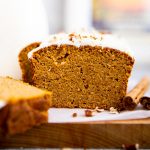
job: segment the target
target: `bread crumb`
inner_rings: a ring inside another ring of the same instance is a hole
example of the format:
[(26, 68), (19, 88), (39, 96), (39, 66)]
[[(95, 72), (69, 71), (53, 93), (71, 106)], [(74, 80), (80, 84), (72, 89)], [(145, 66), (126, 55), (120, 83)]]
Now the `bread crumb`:
[(85, 116), (88, 117), (92, 117), (93, 115), (93, 111), (88, 109), (86, 110), (85, 111)]
[(102, 112), (104, 112), (104, 109), (100, 109), (97, 107), (93, 110), (99, 113)]
[(110, 113), (113, 114), (118, 114), (120, 112), (116, 111), (118, 110), (113, 107), (110, 107)]
[(72, 116), (73, 117), (77, 117), (77, 113), (73, 113)]

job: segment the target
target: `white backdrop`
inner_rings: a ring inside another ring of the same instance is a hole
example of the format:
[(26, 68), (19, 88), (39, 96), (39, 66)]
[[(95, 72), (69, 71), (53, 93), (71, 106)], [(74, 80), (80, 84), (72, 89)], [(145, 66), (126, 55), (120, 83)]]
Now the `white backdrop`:
[(21, 49), (28, 44), (33, 41), (41, 40), (43, 38), (48, 35), (48, 24), (45, 11), (42, 0), (0, 0), (0, 75), (3, 76), (9, 75), (15, 78), (20, 78), (21, 76), (20, 69), (18, 63), (18, 54), (20, 50)]

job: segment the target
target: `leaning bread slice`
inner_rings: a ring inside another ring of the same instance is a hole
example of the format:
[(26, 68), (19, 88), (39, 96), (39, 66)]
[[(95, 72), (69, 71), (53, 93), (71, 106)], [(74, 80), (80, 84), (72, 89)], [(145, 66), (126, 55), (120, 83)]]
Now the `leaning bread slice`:
[(51, 92), (45, 91), (47, 90), (42, 90), (23, 82), (7, 77), (0, 77), (0, 126), (1, 128), (5, 128), (10, 134), (19, 133), (23, 132), (35, 125), (39, 125), (39, 124), (47, 122), (48, 118), (48, 113), (47, 111), (50, 106), (51, 108), (51, 96), (52, 96)]

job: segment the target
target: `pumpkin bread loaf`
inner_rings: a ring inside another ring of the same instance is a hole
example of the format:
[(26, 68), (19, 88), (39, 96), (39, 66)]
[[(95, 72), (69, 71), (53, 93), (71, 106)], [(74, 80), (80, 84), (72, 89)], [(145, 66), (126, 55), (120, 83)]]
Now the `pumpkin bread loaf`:
[(64, 107), (73, 108), (93, 108), (97, 107), (105, 109), (109, 109), (111, 107), (117, 108), (119, 110), (123, 109), (122, 100), (126, 94), (128, 81), (134, 62), (134, 58), (125, 50), (127, 50), (126, 46), (122, 40), (115, 36), (110, 34), (105, 34), (94, 31), (95, 32), (89, 33), (85, 32), (81, 33), (72, 33), (68, 34), (62, 33), (61, 34), (51, 35), (47, 41), (39, 43), (34, 43), (26, 47), (20, 52), (19, 56), (19, 60), (23, 75), (23, 80), (37, 87), (53, 91), (53, 107), (57, 107), (60, 108)]
[(46, 123), (48, 120), (48, 113), (47, 111), (50, 106), (51, 108), (51, 92), (44, 90), (39, 89), (21, 81), (16, 80), (8, 77), (0, 77), (0, 127), (1, 129), (5, 129), (9, 134), (21, 133), (31, 128), (32, 126), (41, 124), (42, 123)]

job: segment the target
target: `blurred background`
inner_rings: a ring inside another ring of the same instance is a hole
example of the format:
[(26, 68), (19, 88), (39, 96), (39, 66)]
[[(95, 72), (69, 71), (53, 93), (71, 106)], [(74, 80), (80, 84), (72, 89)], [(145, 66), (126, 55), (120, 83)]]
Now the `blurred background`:
[[(101, 31), (108, 31), (119, 34), (125, 38), (134, 54), (136, 62), (132, 77), (137, 79), (145, 74), (150, 75), (150, 0), (12, 0), (0, 0), (0, 66), (0, 75), (10, 75), (17, 78), (20, 78), (19, 74), (19, 70), (18, 63), (15, 61), (20, 50), (23, 47), (31, 42), (35, 41), (42, 40), (50, 34), (51, 34), (63, 31), (67, 32), (72, 31), (83, 28), (89, 29), (94, 28)], [(8, 63), (8, 54), (9, 56), (9, 62), (16, 62), (14, 63)], [(13, 69), (18, 67), (18, 70)]]

